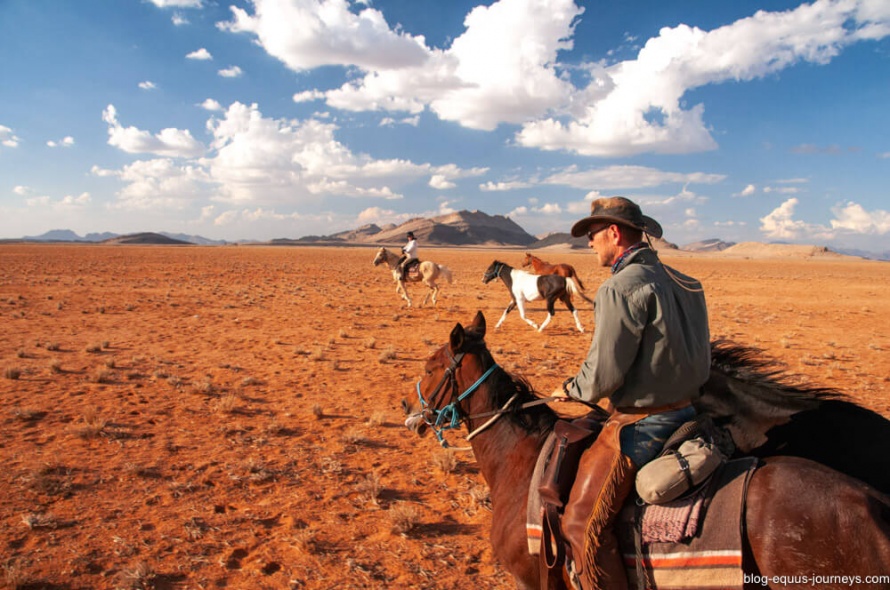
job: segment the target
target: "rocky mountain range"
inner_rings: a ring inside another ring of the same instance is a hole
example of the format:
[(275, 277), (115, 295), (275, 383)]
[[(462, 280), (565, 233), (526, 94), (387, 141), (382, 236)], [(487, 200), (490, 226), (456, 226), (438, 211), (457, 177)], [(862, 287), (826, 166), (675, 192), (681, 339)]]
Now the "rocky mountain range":
[[(414, 218), (400, 224), (389, 224), (382, 227), (375, 224), (370, 224), (354, 229), (323, 236), (313, 235), (297, 238), (280, 238), (265, 242), (246, 242), (274, 245), (354, 245), (403, 244), (407, 231), (413, 231), (422, 244), (434, 246), (462, 246), (540, 248), (587, 248), (586, 238), (573, 238), (567, 233), (560, 232), (538, 237), (530, 234), (511, 219), (502, 215), (489, 215), (481, 211), (464, 210), (430, 218)], [(41, 235), (24, 237), (24, 241), (53, 242), (83, 242), (129, 244), (161, 244), (184, 243), (200, 245), (223, 245), (227, 241), (207, 239), (201, 236), (162, 232), (121, 235), (107, 232), (88, 234), (82, 237), (70, 230), (53, 230)], [(689, 252), (723, 252), (743, 255), (752, 247), (748, 244), (738, 244), (714, 238), (687, 244), (681, 247), (663, 240), (653, 240), (657, 249), (673, 249)], [(813, 246), (812, 253), (833, 253), (890, 261), (890, 252), (874, 252), (835, 250)], [(785, 249), (797, 253), (800, 249), (787, 245)], [(775, 245), (779, 250), (784, 245)]]

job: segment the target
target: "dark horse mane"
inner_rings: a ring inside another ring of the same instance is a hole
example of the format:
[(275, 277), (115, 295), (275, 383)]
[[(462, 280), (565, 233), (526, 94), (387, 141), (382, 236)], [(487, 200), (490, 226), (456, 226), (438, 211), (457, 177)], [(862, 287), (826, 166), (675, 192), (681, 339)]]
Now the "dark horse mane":
[[(491, 374), (486, 384), (493, 403), (496, 407), (503, 407), (514, 394), (518, 397), (511, 406), (505, 416), (527, 433), (532, 434), (544, 435), (552, 430), (558, 418), (557, 414), (545, 404), (523, 408), (522, 404), (539, 399), (533, 387), (525, 377), (510, 373), (501, 366)], [(473, 331), (467, 330), (466, 334), (471, 337), (466, 341), (469, 351), (479, 356), (484, 367), (490, 366), (497, 363), (485, 344), (483, 338)]]
[(711, 369), (718, 372), (747, 386), (743, 393), (757, 396), (760, 401), (776, 408), (797, 410), (810, 409), (824, 401), (846, 399), (845, 395), (833, 388), (800, 385), (801, 377), (788, 372), (779, 361), (765, 355), (762, 349), (742, 345), (723, 339), (711, 342)]
[(703, 394), (695, 403), (699, 412), (710, 415), (714, 422), (728, 431), (741, 454), (763, 457), (782, 455), (808, 458), (864, 481), (885, 493), (890, 492), (890, 422), (883, 416), (852, 401), (844, 394), (833, 388), (802, 385), (800, 377), (785, 370), (778, 361), (764, 355), (763, 350), (742, 346), (723, 340), (712, 342), (712, 357), (710, 378), (703, 388)]

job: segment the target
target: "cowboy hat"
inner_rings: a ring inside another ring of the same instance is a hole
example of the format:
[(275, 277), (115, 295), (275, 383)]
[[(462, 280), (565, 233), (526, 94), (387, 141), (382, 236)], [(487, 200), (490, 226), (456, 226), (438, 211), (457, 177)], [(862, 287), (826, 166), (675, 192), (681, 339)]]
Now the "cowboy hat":
[(650, 217), (643, 215), (639, 206), (625, 197), (617, 196), (616, 197), (600, 198), (591, 202), (591, 215), (576, 222), (571, 229), (571, 236), (576, 237), (584, 236), (593, 225), (601, 225), (600, 230), (613, 223), (631, 227), (644, 232), (655, 238), (662, 238), (663, 230), (659, 223)]

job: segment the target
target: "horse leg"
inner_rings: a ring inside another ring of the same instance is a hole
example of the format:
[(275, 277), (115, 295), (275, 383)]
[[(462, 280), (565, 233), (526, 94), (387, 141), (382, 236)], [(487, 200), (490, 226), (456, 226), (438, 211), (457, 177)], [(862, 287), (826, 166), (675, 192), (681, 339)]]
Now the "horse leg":
[(516, 302), (512, 300), (503, 313), (500, 319), (496, 325), (494, 329), (499, 329), (502, 324), (507, 316), (507, 315), (512, 309), (516, 307)]
[(538, 329), (538, 325), (531, 319), (526, 317), (525, 310), (524, 302), (521, 298), (517, 303), (517, 307), (518, 307), (521, 318), (525, 321), (536, 330)]
[(584, 329), (580, 322), (578, 311), (573, 305), (571, 299), (567, 293), (561, 299), (571, 313), (575, 321), (576, 327), (580, 333), (584, 333)]
[(412, 307), (412, 302), (407, 292), (406, 286), (402, 280), (397, 282), (397, 291), (407, 303), (407, 307)]
[(543, 331), (546, 326), (550, 323), (555, 312), (555, 298), (551, 298), (547, 300), (547, 308), (548, 314), (547, 316), (538, 329), (539, 332)]

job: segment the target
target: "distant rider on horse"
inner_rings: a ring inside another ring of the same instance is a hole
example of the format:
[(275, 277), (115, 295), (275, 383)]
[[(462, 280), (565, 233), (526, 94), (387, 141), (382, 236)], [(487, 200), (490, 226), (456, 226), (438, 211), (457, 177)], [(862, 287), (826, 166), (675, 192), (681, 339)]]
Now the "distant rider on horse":
[[(659, 223), (642, 213), (638, 205), (624, 197), (598, 198), (591, 203), (591, 215), (575, 223), (571, 230), (572, 237), (587, 236), (601, 266), (611, 267), (612, 275), (597, 290), (594, 309), (596, 328), (589, 351), (576, 376), (567, 380), (552, 395), (581, 401), (592, 405), (599, 401), (611, 414), (593, 445), (583, 454), (563, 519), (563, 531), (572, 545), (572, 560), (583, 589), (598, 588), (627, 589), (627, 580), (613, 527), (616, 517), (633, 486), (636, 471), (660, 452), (666, 440), (678, 427), (696, 416), (691, 404), (710, 374), (710, 335), (704, 294), (700, 282), (662, 264), (643, 233), (659, 239), (664, 233)], [(578, 548), (567, 529), (573, 525), (586, 533), (586, 541)]]
[(418, 246), (413, 231), (408, 231), (407, 236), (408, 242), (401, 249), (403, 255), (400, 259), (398, 268), (400, 273), (401, 280), (405, 282), (409, 266), (414, 262), (418, 260)]

